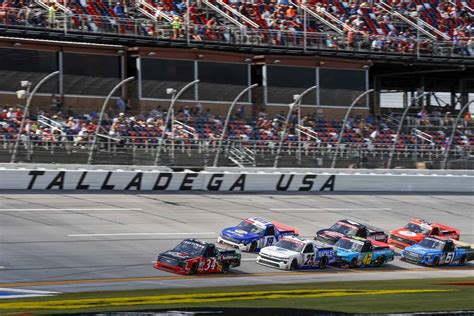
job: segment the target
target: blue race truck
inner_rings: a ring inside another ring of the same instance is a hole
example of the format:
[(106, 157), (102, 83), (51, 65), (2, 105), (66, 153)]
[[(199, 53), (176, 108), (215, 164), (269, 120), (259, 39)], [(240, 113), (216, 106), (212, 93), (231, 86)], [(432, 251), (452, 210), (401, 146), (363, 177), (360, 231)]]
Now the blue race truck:
[(238, 225), (233, 227), (229, 227), (222, 230), (220, 235), (217, 239), (218, 243), (226, 244), (243, 251), (254, 252), (258, 251), (264, 247), (273, 245), (283, 237), (286, 236), (297, 236), (299, 232), (294, 228), (280, 223), (267, 221), (260, 218), (247, 218)]
[(337, 262), (343, 267), (355, 268), (358, 267), (366, 267), (375, 266), (380, 267), (386, 263), (394, 259), (394, 250), (387, 244), (373, 240), (370, 240), (357, 237), (341, 237), (334, 246), (336, 263)]
[(450, 239), (444, 239), (439, 237), (431, 236), (432, 237), (427, 237), (417, 244), (405, 248), (401, 253), (402, 259), (408, 262), (419, 264), (432, 266), (445, 265), (463, 265), (469, 261), (474, 260), (474, 251), (470, 245)]

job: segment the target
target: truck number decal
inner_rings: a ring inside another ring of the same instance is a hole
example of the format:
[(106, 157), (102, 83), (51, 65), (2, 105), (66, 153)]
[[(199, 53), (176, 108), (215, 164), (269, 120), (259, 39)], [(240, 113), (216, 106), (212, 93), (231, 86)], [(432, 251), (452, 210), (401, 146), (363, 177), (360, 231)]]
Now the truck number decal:
[(203, 270), (205, 271), (214, 270), (216, 265), (216, 259), (214, 258), (208, 258), (210, 259), (206, 259), (204, 263), (204, 267)]
[(309, 254), (305, 259), (304, 265), (312, 265), (314, 264), (315, 254)]
[(274, 241), (274, 237), (268, 237), (266, 241), (266, 246), (270, 246), (272, 245)]
[(366, 265), (366, 266), (371, 264), (372, 260), (372, 253), (367, 253), (363, 259), (362, 263), (364, 264), (362, 265)]
[(445, 253), (444, 263), (446, 264), (450, 264), (453, 260), (454, 258), (454, 254), (456, 253), (452, 252), (447, 252), (449, 253)]

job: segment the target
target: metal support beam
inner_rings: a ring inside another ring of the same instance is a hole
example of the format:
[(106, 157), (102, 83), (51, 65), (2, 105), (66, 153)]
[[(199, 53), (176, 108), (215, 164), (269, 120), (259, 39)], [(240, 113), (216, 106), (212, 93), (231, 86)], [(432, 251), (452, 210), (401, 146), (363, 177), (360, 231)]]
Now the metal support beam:
[(405, 109), (400, 120), (397, 130), (396, 136), (392, 146), (389, 158), (387, 165), (387, 169), (390, 169), (391, 167), (392, 162), (395, 150), (398, 143), (399, 138), (402, 127), (407, 114), (412, 105), (414, 105), (418, 99), (422, 98), (426, 95), (430, 93), (428, 92), (424, 92), (418, 96), (411, 98), (410, 102)]
[(222, 133), (220, 138), (218, 146), (213, 165), (213, 167), (217, 167), (218, 160), (220, 153), (223, 141), (224, 138), (227, 131), (228, 125), (230, 118), (230, 117), (235, 106), (242, 96), (249, 91), (254, 88), (258, 86), (258, 84), (254, 84), (252, 85), (247, 87), (239, 93), (233, 101), (231, 105), (228, 110)]
[(93, 163), (93, 159), (94, 151), (96, 146), (97, 140), (98, 135), (100, 131), (100, 126), (103, 119), (106, 108), (110, 98), (112, 97), (115, 92), (125, 84), (135, 79), (135, 77), (130, 77), (123, 80), (116, 85), (110, 92), (107, 96), (102, 106), (97, 125), (92, 144), (89, 152), (88, 163), (88, 164), (92, 164)]
[(319, 86), (315, 85), (307, 89), (301, 94), (298, 97), (294, 102), (289, 104), (289, 110), (287, 115), (282, 133), (277, 151), (274, 163), (274, 168), (277, 168), (283, 142), (286, 135), (287, 128), (291, 114), (293, 111), (295, 107), (299, 107), (304, 96), (313, 90), (314, 90)]
[(352, 109), (357, 103), (359, 100), (368, 94), (374, 91), (374, 89), (369, 89), (358, 96), (351, 104), (346, 112), (341, 129), (341, 131), (339, 134), (338, 141), (336, 145), (336, 150), (332, 161), (331, 168), (335, 168), (337, 157), (339, 150), (340, 144), (342, 140), (344, 132), (345, 126), (346, 126), (349, 115)]
[(158, 148), (156, 153), (154, 165), (156, 166), (158, 164), (161, 152), (162, 145), (163, 145), (169, 120), (175, 104), (176, 102), (179, 98), (187, 89), (196, 84), (201, 80), (198, 79), (191, 82), (186, 85), (172, 98), (171, 103), (168, 109), (164, 123), (163, 129), (162, 136), (158, 145)]
[(470, 106), (470, 104), (474, 103), (474, 100), (467, 102), (461, 109), (458, 114), (454, 122), (452, 127), (452, 131), (446, 149), (445, 147), (444, 159), (443, 163), (441, 167), (442, 169), (446, 169), (449, 153), (450, 150), (452, 145), (455, 134), (459, 121), (462, 116), (463, 112)]
[(32, 100), (34, 96), (41, 86), (50, 79), (60, 74), (60, 71), (55, 71), (51, 73), (42, 78), (37, 84), (29, 95), (25, 106), (24, 114), (21, 121), (20, 126), (15, 144), (11, 158), (11, 163), (15, 162), (19, 144), (21, 136), (25, 123)]

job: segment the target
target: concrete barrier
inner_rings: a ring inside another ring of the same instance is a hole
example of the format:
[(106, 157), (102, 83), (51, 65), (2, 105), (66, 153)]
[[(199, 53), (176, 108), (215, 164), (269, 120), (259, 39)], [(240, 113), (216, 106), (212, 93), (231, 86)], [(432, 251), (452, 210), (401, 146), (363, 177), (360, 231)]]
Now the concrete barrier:
[(368, 192), (474, 192), (474, 171), (461, 171), (451, 172), (447, 171), (389, 170), (333, 169), (228, 169), (210, 168), (200, 172), (187, 171), (183, 172), (174, 172), (166, 168), (155, 169), (151, 168), (127, 167), (127, 169), (111, 168), (105, 170), (99, 167), (88, 167), (66, 168), (61, 166), (45, 168), (27, 168), (27, 166), (14, 166), (10, 167), (2, 166), (0, 170), (0, 190), (99, 190), (108, 191), (112, 190), (123, 191), (191, 191), (236, 192), (311, 192), (324, 191), (347, 192), (363, 191)]

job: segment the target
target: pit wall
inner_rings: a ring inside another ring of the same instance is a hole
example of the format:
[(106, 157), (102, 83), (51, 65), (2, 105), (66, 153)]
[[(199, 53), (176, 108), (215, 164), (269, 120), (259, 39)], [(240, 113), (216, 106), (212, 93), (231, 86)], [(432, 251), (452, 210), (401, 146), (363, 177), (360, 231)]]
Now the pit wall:
[(146, 169), (142, 170), (100, 169), (88, 169), (80, 168), (73, 170), (39, 168), (33, 169), (17, 168), (0, 168), (0, 190), (32, 190), (36, 191), (81, 190), (116, 191), (186, 191), (235, 192), (377, 192), (474, 192), (474, 175), (471, 171), (451, 173), (421, 173), (411, 172), (399, 173), (355, 172), (335, 171), (329, 172), (313, 169), (299, 173), (282, 170), (278, 172), (274, 170), (243, 171), (235, 169), (194, 172), (175, 172), (162, 168), (158, 170)]

